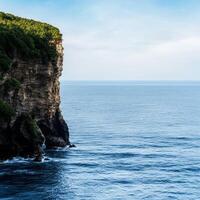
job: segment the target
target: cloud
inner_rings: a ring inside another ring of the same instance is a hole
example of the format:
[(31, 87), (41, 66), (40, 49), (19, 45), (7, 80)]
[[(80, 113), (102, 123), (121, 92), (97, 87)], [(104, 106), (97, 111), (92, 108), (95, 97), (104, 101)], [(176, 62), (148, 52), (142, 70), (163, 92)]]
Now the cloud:
[[(191, 14), (188, 10), (188, 17), (170, 16), (168, 11), (161, 13), (159, 9), (152, 11), (159, 11), (154, 13), (150, 10), (147, 12), (134, 12), (134, 10), (118, 8), (110, 6), (105, 12), (101, 5), (88, 9), (90, 14), (92, 13), (93, 21), (97, 24), (89, 24), (85, 23), (81, 24), (80, 29), (73, 32), (68, 31), (65, 35), (65, 48), (66, 52), (65, 63), (66, 68), (64, 72), (67, 79), (80, 79), (117, 80), (126, 79), (132, 80), (140, 79), (163, 80), (177, 79), (181, 80), (196, 79), (200, 78), (200, 71), (198, 68), (200, 47), (199, 36), (200, 30), (196, 23), (198, 18), (195, 13)], [(196, 16), (196, 18), (192, 18), (191, 15)]]
[[(114, 80), (125, 79), (131, 80), (134, 79), (168, 80), (172, 79), (173, 80), (180, 79), (178, 80), (189, 79), (198, 79), (199, 75), (199, 68), (198, 66), (200, 62), (199, 51), (200, 53), (200, 38), (188, 38), (174, 41), (166, 42), (156, 45), (151, 46), (141, 51), (136, 52), (129, 48), (123, 51), (119, 51), (116, 49), (111, 51), (103, 48), (101, 49), (90, 47), (90, 45), (87, 49), (81, 48), (83, 49), (71, 49), (66, 57), (67, 60), (66, 67), (68, 62), (75, 67), (72, 71), (73, 75), (81, 79), (81, 77), (86, 77), (90, 79), (100, 79), (106, 80), (110, 79)], [(89, 57), (86, 55), (90, 55)]]

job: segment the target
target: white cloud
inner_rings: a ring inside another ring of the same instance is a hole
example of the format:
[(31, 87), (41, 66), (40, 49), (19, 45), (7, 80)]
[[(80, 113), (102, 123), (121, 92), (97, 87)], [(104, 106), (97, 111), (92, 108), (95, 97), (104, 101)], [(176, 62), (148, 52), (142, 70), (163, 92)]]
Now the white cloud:
[(200, 27), (197, 25), (200, 18), (195, 7), (195, 12), (182, 8), (178, 10), (178, 14), (169, 10), (162, 10), (158, 7), (153, 7), (151, 3), (145, 6), (141, 3), (137, 3), (139, 6), (139, 10), (132, 8), (124, 7), (122, 0), (120, 4), (106, 3), (102, 0), (100, 4), (94, 4), (86, 8), (84, 15), (91, 17), (92, 20), (73, 23), (67, 29), (64, 35), (65, 55), (65, 63), (64, 78), (69, 79), (112, 79), (116, 80), (123, 79), (155, 79), (159, 80), (163, 79), (167, 80), (172, 79), (200, 79), (200, 69), (198, 68), (200, 48)]
[[(74, 67), (72, 71), (72, 76), (78, 77), (77, 79), (84, 77), (91, 79), (102, 79), (106, 80), (111, 78), (116, 80), (119, 79), (149, 79), (166, 80), (173, 79), (171, 80), (180, 79), (199, 79), (199, 73), (198, 63), (200, 63), (200, 59), (199, 55), (200, 49), (200, 38), (187, 38), (184, 39), (163, 43), (156, 45), (151, 46), (141, 51), (136, 52), (128, 48), (123, 51), (118, 51), (117, 49), (110, 51), (106, 49), (101, 50), (89, 47), (86, 49), (77, 49), (77, 48), (69, 50), (69, 53), (66, 58), (70, 64)], [(66, 61), (66, 70), (68, 65)], [(71, 76), (69, 73), (69, 77)]]

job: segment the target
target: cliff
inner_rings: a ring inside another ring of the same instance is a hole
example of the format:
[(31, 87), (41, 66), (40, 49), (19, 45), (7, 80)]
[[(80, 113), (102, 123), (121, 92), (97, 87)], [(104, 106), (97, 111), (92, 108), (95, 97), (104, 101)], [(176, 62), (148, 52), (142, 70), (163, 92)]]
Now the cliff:
[(63, 147), (70, 144), (68, 128), (62, 116), (60, 109), (60, 88), (59, 77), (61, 77), (63, 58), (62, 36), (57, 28), (44, 23), (37, 22), (33, 20), (24, 19), (8, 14), (0, 13), (0, 159), (8, 159), (14, 156), (33, 157), (37, 160), (41, 159), (42, 150), (41, 148), (44, 142), (47, 148), (59, 147)]

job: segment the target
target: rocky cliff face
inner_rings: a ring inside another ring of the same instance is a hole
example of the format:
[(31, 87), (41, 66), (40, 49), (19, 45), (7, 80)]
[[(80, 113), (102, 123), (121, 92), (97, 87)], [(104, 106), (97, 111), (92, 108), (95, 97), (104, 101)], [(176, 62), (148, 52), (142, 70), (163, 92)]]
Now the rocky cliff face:
[[(14, 55), (11, 60), (9, 70), (0, 74), (2, 78), (0, 80), (0, 97), (1, 103), (0, 107), (1, 114), (0, 112), (0, 159), (7, 159), (14, 156), (35, 157), (36, 160), (40, 160), (42, 152), (41, 148), (44, 142), (47, 148), (58, 147), (63, 147), (70, 144), (68, 128), (63, 118), (59, 107), (60, 105), (60, 88), (59, 77), (61, 76), (63, 59), (63, 49), (61, 40), (57, 41), (53, 41), (52, 43), (55, 47), (57, 54), (54, 60), (50, 60), (44, 63), (40, 57), (28, 59), (21, 59), (16, 49)], [(1, 116), (4, 111), (11, 114), (1, 117)]]

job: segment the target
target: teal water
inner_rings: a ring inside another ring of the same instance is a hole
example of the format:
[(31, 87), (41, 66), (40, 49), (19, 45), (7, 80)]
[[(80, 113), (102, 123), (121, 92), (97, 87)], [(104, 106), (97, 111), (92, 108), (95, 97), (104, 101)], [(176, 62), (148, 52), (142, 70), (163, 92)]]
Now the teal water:
[(62, 82), (61, 86), (62, 106), (63, 114), (69, 125), (71, 136), (71, 141), (76, 144), (77, 148), (46, 151), (47, 160), (41, 163), (34, 163), (30, 161), (17, 158), (0, 164), (0, 199), (47, 199), (96, 200), (176, 200), (200, 200), (200, 92), (200, 82)]

